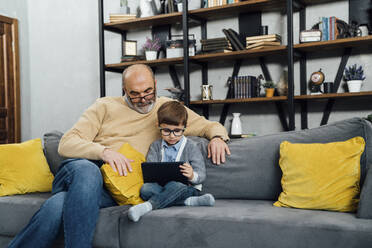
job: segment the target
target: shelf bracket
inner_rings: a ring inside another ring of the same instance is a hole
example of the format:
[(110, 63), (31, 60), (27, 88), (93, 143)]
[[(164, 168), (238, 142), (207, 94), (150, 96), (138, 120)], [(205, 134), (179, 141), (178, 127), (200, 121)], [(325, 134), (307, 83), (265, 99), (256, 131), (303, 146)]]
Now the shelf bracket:
[[(230, 104), (224, 104), (223, 107), (220, 117), (219, 123), (220, 122), (223, 126), (225, 123), (228, 111), (229, 110)], [(232, 77), (234, 77), (238, 75), (242, 62), (242, 60), (236, 60), (234, 64), (233, 70)], [(231, 87), (229, 87), (227, 94), (226, 99), (230, 98), (233, 92), (231, 91)]]
[[(334, 86), (332, 94), (337, 92), (340, 85), (343, 74), (344, 71), (348, 60), (350, 55), (351, 55), (352, 49), (353, 48), (345, 48), (344, 51), (336, 76), (334, 82)], [(329, 99), (324, 110), (322, 119), (320, 125), (325, 125), (328, 123), (329, 117), (331, 113), (333, 106), (335, 102), (335, 99)]]
[[(281, 102), (275, 102), (276, 107), (280, 121), (284, 130), (287, 131), (289, 130), (287, 120), (287, 118), (285, 114), (283, 106)], [(266, 65), (265, 60), (263, 57), (260, 57), (259, 59), (262, 72), (263, 72), (265, 80), (267, 80), (271, 81), (272, 79), (272, 78)]]
[(177, 73), (177, 72), (174, 65), (170, 65), (169, 68), (169, 73), (171, 77), (173, 84), (175, 88), (182, 89)]

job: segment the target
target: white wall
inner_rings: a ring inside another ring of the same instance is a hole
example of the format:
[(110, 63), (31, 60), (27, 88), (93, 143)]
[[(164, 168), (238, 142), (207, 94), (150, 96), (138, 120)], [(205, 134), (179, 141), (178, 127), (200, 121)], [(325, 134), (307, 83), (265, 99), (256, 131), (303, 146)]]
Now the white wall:
[[(21, 75), (22, 123), (22, 140), (39, 137), (48, 130), (56, 130), (66, 131), (75, 123), (81, 114), (99, 95), (99, 58), (98, 27), (98, 1), (79, 0), (50, 1), (44, 0), (0, 0), (0, 13), (20, 19)], [(257, 104), (239, 104), (231, 107), (226, 124), (229, 130), (232, 117), (231, 112), (242, 112), (243, 132), (253, 132), (259, 135), (281, 131), (280, 123), (273, 103)], [(342, 51), (323, 51), (318, 54), (309, 56), (307, 76), (321, 67), (325, 73), (327, 81), (333, 81), (339, 64)], [(365, 116), (371, 112), (371, 103), (366, 100), (337, 101), (329, 122), (356, 116)], [(223, 99), (227, 93), (226, 80), (232, 72), (232, 61), (220, 63), (210, 63), (209, 82), (214, 85), (214, 99)], [(335, 16), (348, 20), (347, 0), (329, 4), (309, 7), (307, 13), (308, 28), (317, 21), (319, 16)], [(105, 41), (106, 63), (118, 63), (121, 55), (121, 39), (119, 35), (105, 31)], [(371, 49), (355, 50), (349, 60), (349, 64), (356, 63), (365, 64), (367, 78), (362, 90), (372, 90)], [(281, 33), (286, 43), (286, 16), (276, 12), (264, 13), (262, 21), (264, 25), (269, 25), (269, 32)], [(225, 27), (238, 28), (237, 18), (208, 22), (208, 37), (223, 37), (221, 29)], [(121, 74), (108, 72), (106, 75), (107, 95), (121, 95)], [(325, 101), (318, 102), (312, 101), (309, 104), (309, 127), (319, 126)], [(285, 66), (286, 57), (267, 57), (268, 67), (273, 78), (276, 82)], [(198, 66), (191, 66), (191, 95), (193, 100), (200, 99), (201, 72)], [(160, 95), (169, 95), (165, 88), (173, 85), (166, 68), (159, 68), (156, 74)], [(255, 75), (262, 74), (257, 59), (244, 61), (239, 75)], [(149, 29), (128, 32), (128, 39), (138, 40), (138, 49), (143, 44), (145, 37), (152, 35)], [(105, 0), (105, 18), (108, 19), (108, 14), (119, 11), (119, 0)], [(210, 111), (212, 120), (218, 120), (222, 106), (211, 106)], [(299, 66), (295, 63), (295, 92), (299, 93)], [(138, 1), (130, 0), (131, 13), (135, 13)], [(200, 40), (200, 28), (196, 27), (189, 30)], [(300, 129), (300, 116), (296, 115), (296, 128)], [(182, 68), (178, 67), (178, 72), (182, 83)], [(173, 26), (172, 31), (181, 32), (179, 28)], [(318, 56), (324, 52), (329, 58)], [(298, 21), (297, 13), (293, 20)], [(298, 38), (298, 31), (293, 35)], [(358, 106), (363, 106), (361, 111)]]

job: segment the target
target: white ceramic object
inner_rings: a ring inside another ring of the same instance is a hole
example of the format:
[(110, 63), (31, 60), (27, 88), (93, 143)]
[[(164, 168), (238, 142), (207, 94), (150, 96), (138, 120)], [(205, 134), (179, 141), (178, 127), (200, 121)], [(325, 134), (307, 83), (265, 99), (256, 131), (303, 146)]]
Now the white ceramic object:
[[(159, 14), (159, 13), (161, 6), (160, 0), (140, 0), (139, 7), (141, 12), (141, 16), (139, 17), (146, 17), (153, 16)], [(154, 4), (154, 8), (153, 9), (152, 4)]]
[(348, 85), (349, 92), (360, 92), (362, 84), (363, 81), (361, 80), (349, 80), (351, 81), (347, 81), (347, 85)]
[(145, 54), (146, 60), (156, 60), (157, 58), (157, 51), (145, 51)]
[(240, 117), (240, 113), (233, 113), (233, 118), (231, 128), (231, 134), (234, 135), (241, 135), (242, 133), (242, 127)]

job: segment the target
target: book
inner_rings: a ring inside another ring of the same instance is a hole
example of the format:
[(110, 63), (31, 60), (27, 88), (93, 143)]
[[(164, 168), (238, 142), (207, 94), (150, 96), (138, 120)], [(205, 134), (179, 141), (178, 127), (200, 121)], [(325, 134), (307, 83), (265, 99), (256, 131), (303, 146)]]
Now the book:
[(276, 39), (281, 41), (281, 36), (277, 34), (269, 34), (267, 35), (251, 36), (246, 37), (246, 41), (257, 40), (263, 39), (276, 38)]
[(266, 41), (262, 41), (264, 42), (260, 42), (256, 43), (246, 46), (246, 49), (257, 48), (255, 47), (264, 46), (278, 46), (282, 44), (279, 42), (274, 42)]
[(222, 29), (223, 33), (225, 34), (227, 38), (230, 42), (232, 47), (235, 51), (237, 51), (241, 50), (239, 46), (231, 36), (231, 35), (226, 29)]
[(253, 44), (255, 43), (267, 41), (268, 42), (273, 42), (277, 41), (279, 42), (281, 41), (275, 38), (268, 38), (266, 39), (261, 39), (246, 41), (246, 45)]
[(239, 48), (239, 50), (245, 50), (245, 48), (241, 40), (240, 39), (239, 34), (235, 31), (233, 29), (229, 28), (228, 31), (233, 39), (234, 39)]

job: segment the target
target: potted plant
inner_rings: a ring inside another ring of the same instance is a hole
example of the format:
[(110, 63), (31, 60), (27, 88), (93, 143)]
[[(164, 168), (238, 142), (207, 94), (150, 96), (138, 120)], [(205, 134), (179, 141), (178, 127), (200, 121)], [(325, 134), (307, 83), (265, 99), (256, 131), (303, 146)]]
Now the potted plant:
[(156, 60), (157, 58), (157, 53), (161, 46), (160, 41), (161, 40), (155, 37), (154, 39), (149, 39), (151, 38), (146, 37), (146, 41), (144, 45), (143, 44), (143, 49), (145, 52), (146, 60)]
[(267, 81), (262, 85), (265, 89), (266, 95), (266, 97), (273, 97), (276, 85), (275, 84), (273, 81)]
[(357, 64), (355, 64), (346, 68), (345, 67), (345, 71), (344, 78), (347, 83), (349, 91), (350, 92), (360, 92), (361, 87), (362, 83), (365, 78), (364, 73), (362, 66), (359, 66), (358, 68)]

